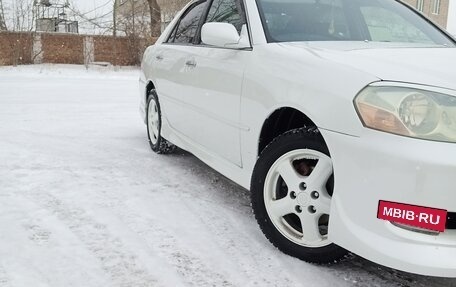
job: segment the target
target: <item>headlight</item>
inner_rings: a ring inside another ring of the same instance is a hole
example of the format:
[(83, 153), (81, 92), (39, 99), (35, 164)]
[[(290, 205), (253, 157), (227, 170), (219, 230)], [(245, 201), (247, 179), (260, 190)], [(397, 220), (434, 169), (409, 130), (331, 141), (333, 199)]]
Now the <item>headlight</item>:
[(456, 97), (440, 93), (429, 91), (405, 87), (368, 86), (355, 98), (355, 106), (362, 121), (365, 126), (374, 129), (395, 134), (417, 138), (431, 140), (447, 142), (456, 142)]

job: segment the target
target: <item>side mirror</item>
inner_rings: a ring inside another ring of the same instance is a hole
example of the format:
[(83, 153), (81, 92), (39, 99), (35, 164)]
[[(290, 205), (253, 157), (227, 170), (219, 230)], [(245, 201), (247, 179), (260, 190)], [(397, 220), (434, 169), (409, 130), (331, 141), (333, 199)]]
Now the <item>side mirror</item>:
[(250, 47), (247, 33), (240, 33), (243, 35), (240, 36), (233, 24), (228, 23), (210, 22), (203, 24), (201, 32), (201, 39), (203, 43), (209, 45), (218, 47), (231, 48), (246, 48)]

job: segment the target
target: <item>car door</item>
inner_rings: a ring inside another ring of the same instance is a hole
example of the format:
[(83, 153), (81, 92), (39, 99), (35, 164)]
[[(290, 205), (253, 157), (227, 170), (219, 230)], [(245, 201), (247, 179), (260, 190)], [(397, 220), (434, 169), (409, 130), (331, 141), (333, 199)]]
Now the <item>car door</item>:
[[(240, 99), (242, 91), (243, 75), (247, 58), (251, 55), (249, 49), (230, 49), (210, 46), (206, 45), (197, 39), (198, 43), (188, 49), (190, 53), (185, 60), (185, 64), (190, 64), (191, 74), (189, 79), (192, 83), (188, 94), (185, 98), (186, 104), (191, 113), (185, 128), (193, 140), (202, 146), (209, 152), (215, 154), (236, 165), (241, 166), (240, 134), (243, 127), (240, 123)], [(237, 0), (212, 0), (209, 4), (205, 22), (227, 22), (233, 24), (240, 34), (242, 29), (247, 36), (246, 20), (241, 1)]]
[(194, 83), (193, 68), (186, 63), (191, 54), (190, 49), (194, 44), (201, 18), (206, 9), (207, 0), (197, 1), (187, 8), (176, 23), (166, 41), (157, 47), (152, 60), (155, 77), (155, 83), (164, 119), (172, 129), (187, 136), (191, 135), (188, 128), (188, 122), (192, 117), (192, 113), (188, 107), (190, 91)]

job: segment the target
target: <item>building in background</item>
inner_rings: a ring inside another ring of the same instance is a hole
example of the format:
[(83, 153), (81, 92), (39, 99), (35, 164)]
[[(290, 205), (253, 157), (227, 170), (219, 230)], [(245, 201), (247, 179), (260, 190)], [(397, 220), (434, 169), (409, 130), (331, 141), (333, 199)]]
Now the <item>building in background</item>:
[(402, 0), (414, 7), (436, 23), (441, 27), (445, 29), (449, 28), (448, 27), (449, 21), (452, 17), (455, 17), (454, 13), (456, 13), (456, 11), (450, 11), (450, 2), (452, 6), (456, 5), (455, 0)]
[(455, 0), (451, 0), (449, 4), (448, 15), (447, 29), (451, 34), (456, 36), (456, 2)]
[(68, 1), (62, 4), (57, 2), (52, 2), (48, 0), (35, 0), (33, 7), (34, 11), (33, 14), (36, 15), (35, 26), (35, 30), (39, 32), (50, 32), (73, 33), (78, 33), (78, 22), (74, 21), (68, 20), (67, 15), (67, 10), (69, 7)]

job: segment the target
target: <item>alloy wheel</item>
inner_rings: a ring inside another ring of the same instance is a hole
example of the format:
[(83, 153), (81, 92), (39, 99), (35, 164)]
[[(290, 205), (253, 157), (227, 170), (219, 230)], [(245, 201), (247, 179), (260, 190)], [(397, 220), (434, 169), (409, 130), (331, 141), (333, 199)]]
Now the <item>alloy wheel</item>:
[(157, 143), (159, 136), (159, 113), (157, 105), (154, 99), (149, 102), (148, 109), (148, 126), (151, 143), (155, 145)]
[(264, 201), (267, 213), (277, 230), (289, 240), (299, 245), (307, 247), (322, 247), (331, 244), (327, 236), (332, 190), (328, 188), (333, 172), (333, 168), (331, 158), (320, 152), (308, 149), (300, 149), (288, 152), (275, 161), (269, 170), (265, 180), (264, 189)]

